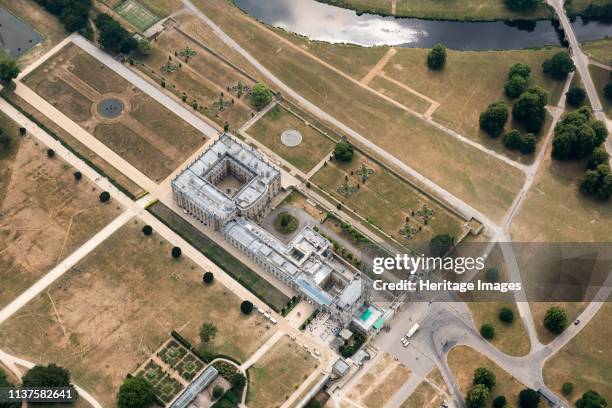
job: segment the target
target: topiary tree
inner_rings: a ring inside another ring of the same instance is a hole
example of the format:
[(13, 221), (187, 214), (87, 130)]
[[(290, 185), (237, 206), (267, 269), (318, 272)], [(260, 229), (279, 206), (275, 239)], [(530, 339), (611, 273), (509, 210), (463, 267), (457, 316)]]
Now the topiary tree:
[(443, 68), (445, 64), (446, 60), (446, 47), (441, 44), (436, 44), (430, 51), (427, 56), (427, 64), (430, 69), (435, 70), (439, 70)]
[(576, 401), (576, 408), (607, 408), (607, 402), (598, 392), (591, 390), (587, 390), (580, 399)]
[(76, 181), (80, 181), (82, 179), (82, 175), (80, 171), (75, 171), (73, 174)]
[(569, 73), (575, 71), (575, 66), (568, 52), (562, 51), (555, 54), (550, 58), (544, 61), (542, 65), (543, 72), (553, 78), (558, 80), (562, 80), (566, 78)]
[(105, 191), (104, 191), (100, 193), (99, 197), (99, 201), (103, 203), (105, 203), (109, 201), (111, 197), (109, 192)]
[(254, 306), (253, 306), (252, 302), (246, 300), (241, 303), (240, 308), (243, 314), (249, 315), (252, 311)]
[(27, 132), (25, 127), (20, 127), (19, 130), (20, 136), (22, 136), (22, 137), (26, 135), (26, 131)]
[(145, 225), (144, 227), (143, 225), (142, 231), (145, 236), (150, 236), (153, 232), (153, 228), (149, 225)]
[(214, 280), (214, 276), (212, 272), (208, 271), (203, 274), (203, 283), (207, 284), (211, 284)]
[(501, 395), (499, 395), (493, 400), (492, 404), (493, 408), (503, 408), (507, 406), (507, 401), (505, 396)]
[(579, 106), (585, 101), (586, 97), (586, 93), (584, 89), (580, 87), (571, 87), (566, 93), (566, 100), (568, 104), (575, 107)]
[(273, 96), (273, 92), (263, 83), (257, 83), (252, 88), (250, 97), (251, 103), (258, 111), (262, 109), (271, 102)]
[(489, 396), (489, 390), (483, 385), (479, 384), (471, 387), (467, 394), (465, 399), (465, 403), (467, 408), (482, 408), (486, 407)]
[(509, 116), (508, 109), (503, 101), (497, 101), (490, 104), (485, 111), (480, 114), (479, 123), (480, 128), (491, 136), (496, 138), (502, 132)]
[(501, 307), (500, 311), (498, 316), (501, 321), (507, 324), (511, 324), (513, 322), (514, 318), (514, 314), (513, 310), (507, 307)]
[(22, 381), (23, 387), (43, 388), (44, 387), (65, 387), (70, 386), (70, 376), (69, 371), (53, 363), (46, 366), (37, 365), (32, 368), (23, 376)]
[(454, 243), (454, 238), (448, 234), (438, 234), (431, 239), (429, 245), (430, 251), (432, 255), (438, 257), (442, 256), (448, 252), (452, 247)]
[(540, 395), (536, 391), (532, 389), (527, 388), (522, 390), (519, 394), (519, 404), (520, 408), (537, 408), (540, 400)]
[(567, 326), (568, 321), (566, 311), (562, 308), (557, 306), (553, 306), (546, 311), (543, 323), (546, 328), (553, 334), (560, 334)]
[(47, 149), (46, 153), (49, 158), (53, 158), (55, 156), (55, 152), (54, 150), (49, 148), (50, 149)]
[(562, 386), (561, 388), (563, 395), (567, 396), (571, 395), (574, 389), (574, 384), (570, 382), (565, 382)]
[(496, 377), (494, 373), (489, 369), (485, 367), (480, 367), (475, 370), (473, 380), (473, 384), (476, 385), (480, 384), (485, 386), (489, 391), (495, 386), (496, 382)]
[(527, 84), (527, 80), (523, 77), (519, 75), (515, 75), (508, 79), (504, 87), (504, 91), (506, 95), (510, 98), (515, 98), (519, 96), (526, 90)]
[(144, 408), (150, 406), (156, 402), (156, 398), (153, 386), (142, 377), (132, 377), (126, 379), (120, 387), (118, 395), (117, 406), (120, 408)]
[(495, 329), (493, 325), (489, 323), (488, 323), (481, 325), (480, 332), (480, 333), (484, 339), (490, 340), (494, 338), (495, 336)]
[(176, 259), (180, 257), (182, 255), (182, 251), (180, 247), (176, 246), (172, 248), (171, 252), (171, 256)]
[(337, 143), (334, 149), (333, 155), (334, 159), (345, 162), (350, 162), (354, 155), (354, 149), (352, 145), (346, 141), (342, 141)]

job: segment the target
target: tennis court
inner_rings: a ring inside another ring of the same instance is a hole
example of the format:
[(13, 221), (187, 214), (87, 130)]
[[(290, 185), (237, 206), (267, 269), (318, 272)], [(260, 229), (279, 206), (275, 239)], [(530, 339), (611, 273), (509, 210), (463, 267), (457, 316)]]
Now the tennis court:
[(127, 0), (117, 7), (115, 11), (123, 18), (141, 32), (145, 31), (159, 20), (157, 16), (140, 3), (134, 0)]

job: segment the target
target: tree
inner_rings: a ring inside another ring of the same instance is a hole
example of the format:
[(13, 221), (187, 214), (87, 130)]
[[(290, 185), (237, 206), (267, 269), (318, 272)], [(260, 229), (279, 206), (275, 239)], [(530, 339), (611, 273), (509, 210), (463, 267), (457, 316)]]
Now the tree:
[(251, 98), (251, 103), (258, 111), (262, 109), (271, 102), (273, 95), (272, 91), (263, 83), (258, 83), (253, 86), (251, 91), (250, 100)]
[(523, 76), (515, 75), (508, 79), (504, 87), (505, 94), (510, 98), (515, 98), (521, 95), (525, 90), (527, 86), (527, 80)]
[(493, 325), (488, 323), (482, 325), (480, 329), (480, 333), (482, 337), (488, 340), (494, 339), (495, 335), (495, 329)]
[(70, 374), (67, 370), (52, 363), (47, 366), (37, 365), (30, 369), (22, 378), (23, 387), (32, 387), (36, 388), (49, 387), (66, 387), (70, 386)]
[(119, 52), (128, 53), (138, 48), (138, 41), (131, 36), (130, 33), (109, 15), (104, 13), (100, 13), (95, 18), (94, 22), (99, 31), (99, 42), (101, 47), (109, 51), (117, 53)]
[(151, 52), (151, 48), (150, 41), (144, 37), (140, 39), (139, 38), (137, 47), (139, 52), (143, 55), (149, 55)]
[(24, 127), (20, 127), (19, 129), (19, 133), (22, 137), (26, 135), (26, 128)]
[(212, 272), (208, 271), (203, 274), (203, 282), (206, 284), (211, 284), (214, 280), (214, 276)]
[(499, 395), (494, 399), (492, 404), (493, 408), (503, 408), (507, 406), (507, 401), (505, 396), (501, 395)]
[(216, 400), (220, 398), (224, 393), (224, 388), (218, 385), (215, 385), (213, 388), (212, 395), (214, 400)]
[(144, 227), (143, 225), (142, 231), (145, 236), (150, 236), (153, 232), (153, 228), (149, 225), (145, 225)]
[(55, 156), (55, 152), (54, 150), (49, 148), (50, 149), (47, 149), (46, 153), (49, 158), (53, 158)]
[(574, 389), (574, 384), (570, 382), (565, 382), (562, 386), (561, 390), (562, 390), (563, 395), (567, 396), (571, 395)]
[(80, 171), (75, 171), (74, 174), (73, 174), (76, 181), (80, 181), (82, 179), (82, 175)]
[(596, 192), (596, 198), (603, 201), (612, 198), (612, 174), (606, 174), (603, 178), (597, 191)]
[(242, 312), (243, 313), (247, 315), (251, 313), (253, 309), (253, 305), (251, 301), (246, 300), (241, 303), (240, 308)]
[(126, 379), (120, 387), (119, 391), (117, 404), (119, 408), (144, 408), (150, 406), (156, 402), (156, 398), (153, 386), (142, 377), (132, 377)]
[(544, 325), (550, 332), (555, 334), (559, 334), (566, 328), (567, 324), (567, 316), (566, 311), (562, 308), (557, 306), (553, 306), (546, 311), (544, 319)]
[(504, 144), (508, 149), (515, 150), (519, 149), (521, 145), (522, 139), (521, 135), (519, 131), (513, 129), (505, 134), (503, 140), (504, 140)]
[(496, 382), (496, 377), (494, 373), (489, 369), (485, 367), (480, 367), (475, 370), (473, 380), (473, 384), (476, 385), (480, 384), (485, 386), (489, 391), (495, 386)]
[(433, 256), (440, 257), (447, 253), (452, 247), (454, 243), (454, 238), (448, 234), (438, 234), (431, 239), (429, 245), (430, 251)]
[(564, 51), (560, 51), (552, 56), (552, 57), (544, 61), (542, 65), (543, 71), (546, 75), (548, 75), (557, 80), (562, 80), (566, 78), (569, 73), (575, 71), (575, 66), (568, 52)]
[(87, 21), (91, 5), (91, 0), (64, 0), (60, 1), (46, 0), (36, 0), (37, 3), (51, 13), (59, 17), (60, 22), (63, 24), (65, 29), (69, 32), (79, 31), (84, 32), (87, 30)]
[(482, 408), (486, 407), (489, 396), (489, 390), (483, 385), (479, 384), (471, 387), (466, 396), (465, 401), (467, 408)]
[(172, 248), (171, 252), (171, 256), (176, 259), (180, 257), (182, 255), (182, 251), (180, 247), (176, 246)]
[(602, 144), (606, 139), (608, 135), (608, 131), (606, 126), (604, 122), (599, 120), (597, 120), (590, 123), (591, 128), (592, 128), (595, 133), (595, 145), (598, 146)]
[(576, 401), (576, 408), (603, 408), (607, 407), (607, 402), (598, 392), (591, 390), (587, 390), (580, 399)]
[(540, 395), (536, 391), (532, 389), (527, 388), (522, 390), (519, 394), (519, 404), (520, 408), (537, 408), (540, 400)]
[(516, 11), (530, 11), (535, 9), (541, 2), (541, 0), (504, 0), (505, 5), (511, 10)]
[(0, 80), (5, 84), (11, 83), (13, 79), (17, 77), (20, 72), (20, 70), (16, 63), (14, 59), (7, 59), (0, 62)]
[(588, 169), (595, 169), (598, 165), (608, 163), (610, 157), (604, 147), (600, 146), (600, 147), (595, 148), (591, 154), (591, 157), (588, 163)]
[[(5, 388), (13, 388), (15, 385), (10, 382), (7, 377), (5, 373), (0, 368), (0, 389)], [(0, 402), (0, 408), (19, 408), (23, 405), (19, 402)]]
[(493, 137), (497, 137), (502, 131), (508, 119), (509, 113), (505, 103), (501, 101), (497, 101), (488, 105), (487, 109), (480, 114), (479, 123), (481, 129)]
[(537, 133), (542, 129), (545, 117), (545, 107), (547, 103), (547, 95), (545, 91), (536, 86), (528, 89), (520, 95), (518, 99), (514, 102), (512, 112), (513, 118), (524, 125), (528, 132)]
[(111, 197), (109, 192), (105, 191), (104, 191), (100, 193), (99, 197), (99, 201), (103, 203), (105, 203), (109, 201)]
[(518, 75), (519, 76), (526, 80), (530, 76), (531, 70), (531, 66), (527, 64), (521, 63), (516, 63), (511, 66), (509, 70), (508, 77), (506, 78), (510, 79)]
[(585, 101), (586, 97), (586, 93), (584, 89), (580, 87), (571, 87), (566, 93), (566, 99), (568, 103), (572, 106), (576, 107), (581, 105)]
[(534, 152), (536, 148), (537, 142), (536, 136), (532, 133), (528, 133), (521, 136), (521, 141), (519, 146), (519, 150), (524, 154), (529, 154)]
[(501, 321), (507, 324), (511, 324), (513, 322), (514, 318), (514, 314), (513, 310), (507, 307), (502, 307), (504, 308), (501, 308), (498, 316)]
[(430, 51), (427, 56), (427, 64), (430, 69), (435, 70), (439, 70), (443, 68), (445, 64), (446, 60), (446, 47), (441, 44), (436, 44)]
[(213, 323), (205, 322), (201, 327), (199, 333), (200, 339), (202, 343), (207, 343), (215, 337), (217, 332), (217, 328), (216, 327)]
[(352, 160), (354, 153), (354, 148), (349, 142), (345, 141), (340, 141), (342, 142), (337, 143), (334, 149), (333, 155), (334, 159), (345, 162), (349, 162)]
[(585, 173), (579, 182), (579, 191), (584, 194), (590, 195), (595, 194), (598, 189), (600, 185), (600, 180), (598, 172), (595, 170), (588, 169)]

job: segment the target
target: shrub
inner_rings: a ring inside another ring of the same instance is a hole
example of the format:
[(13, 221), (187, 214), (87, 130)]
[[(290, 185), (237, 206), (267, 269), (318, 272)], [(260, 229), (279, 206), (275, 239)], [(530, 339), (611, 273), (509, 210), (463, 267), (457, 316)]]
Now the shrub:
[(50, 149), (47, 149), (46, 153), (49, 158), (53, 158), (55, 156), (55, 152), (54, 150), (49, 148)]
[(20, 127), (19, 130), (20, 136), (25, 136), (26, 132), (26, 128), (22, 127)]
[(99, 197), (99, 201), (103, 203), (105, 203), (109, 201), (111, 197), (109, 192), (105, 191), (104, 191), (100, 193)]
[(180, 247), (176, 246), (172, 248), (171, 252), (171, 256), (176, 259), (177, 258), (178, 258), (182, 255), (182, 251)]
[(354, 149), (352, 145), (346, 141), (342, 141), (337, 143), (334, 149), (333, 155), (334, 159), (345, 162), (350, 162), (354, 155)]
[(576, 107), (581, 105), (585, 101), (586, 97), (586, 93), (584, 89), (580, 87), (572, 87), (565, 93), (567, 102), (572, 106)]
[(209, 322), (204, 322), (206, 323), (203, 323), (199, 331), (199, 335), (201, 343), (207, 343), (211, 341), (216, 335), (217, 331), (217, 329), (215, 325)]
[(494, 339), (495, 335), (495, 329), (493, 325), (488, 323), (487, 324), (483, 324), (480, 329), (480, 333), (482, 337), (488, 340)]
[(252, 88), (250, 97), (251, 103), (258, 111), (262, 109), (271, 102), (273, 95), (272, 91), (263, 83), (257, 83)]
[(502, 307), (500, 311), (498, 316), (501, 321), (507, 324), (511, 324), (513, 322), (514, 318), (514, 313), (512, 309), (506, 307)]
[(435, 70), (439, 70), (443, 68), (445, 64), (446, 60), (446, 47), (441, 44), (436, 44), (430, 51), (427, 56), (427, 64), (430, 69)]
[(562, 308), (557, 306), (553, 306), (546, 311), (544, 319), (544, 325), (551, 333), (555, 334), (559, 334), (566, 328), (567, 324), (567, 316), (566, 311)]
[(241, 312), (247, 315), (249, 315), (252, 311), (254, 306), (253, 306), (252, 302), (246, 300), (242, 302), (240, 306)]
[(214, 276), (212, 272), (211, 272), (208, 271), (203, 274), (203, 283), (207, 284), (211, 284), (214, 280)]
[(78, 181), (82, 179), (82, 175), (80, 171), (75, 171), (73, 175), (74, 175), (75, 180)]
[(567, 396), (571, 395), (574, 389), (574, 384), (570, 382), (565, 382), (562, 386), (561, 390), (562, 390), (563, 395)]
[(142, 229), (143, 234), (146, 236), (150, 236), (152, 234), (153, 230), (153, 228), (149, 225), (145, 225)]

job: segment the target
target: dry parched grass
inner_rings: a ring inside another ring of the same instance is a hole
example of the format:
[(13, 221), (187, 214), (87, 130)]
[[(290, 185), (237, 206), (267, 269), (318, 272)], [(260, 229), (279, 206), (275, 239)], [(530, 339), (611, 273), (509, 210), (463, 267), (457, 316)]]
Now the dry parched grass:
[(267, 408), (280, 406), (301, 384), (316, 367), (316, 361), (310, 354), (287, 336), (283, 336), (274, 346), (249, 369), (249, 383), (247, 399), (248, 406), (252, 408)]
[(170, 255), (171, 245), (155, 234), (146, 238), (141, 231), (143, 224), (136, 220), (132, 220), (109, 238), (64, 276), (50, 287), (48, 294), (42, 294), (4, 324), (0, 333), (0, 345), (9, 352), (36, 362), (55, 362), (69, 369), (75, 382), (91, 392), (103, 406), (113, 406), (118, 388), (126, 375), (137, 367), (168, 338), (168, 333), (174, 328), (197, 344), (199, 326), (204, 322), (213, 322), (219, 330), (212, 344), (215, 351), (242, 360), (254, 352), (273, 332), (258, 315), (244, 316), (239, 309), (241, 300), (217, 281), (209, 286), (202, 286), (201, 278), (204, 271), (187, 258), (173, 259)]

